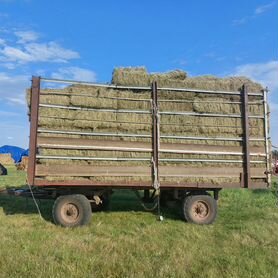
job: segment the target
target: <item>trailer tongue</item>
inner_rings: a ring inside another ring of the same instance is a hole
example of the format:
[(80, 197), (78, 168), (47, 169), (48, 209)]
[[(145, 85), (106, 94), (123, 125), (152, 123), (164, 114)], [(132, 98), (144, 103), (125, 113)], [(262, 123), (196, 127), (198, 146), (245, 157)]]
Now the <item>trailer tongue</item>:
[[(267, 188), (270, 184), (268, 119), (266, 91), (249, 92), (247, 86), (242, 86), (240, 91), (201, 90), (194, 88), (177, 88), (159, 87), (159, 83), (154, 81), (150, 87), (122, 86), (33, 77), (31, 90), (30, 133), (30, 149), (28, 169), (28, 184), (37, 197), (55, 199), (53, 210), (54, 222), (60, 225), (73, 227), (86, 224), (90, 221), (91, 210), (103, 207), (107, 202), (112, 191), (120, 188), (138, 190), (144, 190), (144, 200), (153, 201), (159, 209), (159, 196), (162, 202), (169, 199), (182, 201), (183, 218), (187, 221), (200, 224), (210, 224), (216, 219), (218, 192), (223, 188)], [(48, 89), (42, 88), (42, 84), (51, 83), (72, 85), (66, 88)], [(18, 195), (29, 196), (33, 192), (28, 191), (14, 191)]]

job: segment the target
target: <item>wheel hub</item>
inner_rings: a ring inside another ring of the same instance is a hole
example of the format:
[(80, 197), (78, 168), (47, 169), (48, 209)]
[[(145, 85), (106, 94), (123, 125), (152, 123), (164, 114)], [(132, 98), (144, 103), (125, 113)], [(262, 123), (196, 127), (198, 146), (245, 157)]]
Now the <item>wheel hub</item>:
[(77, 206), (75, 204), (71, 203), (68, 203), (63, 205), (62, 210), (61, 217), (62, 215), (63, 220), (69, 223), (73, 223), (76, 222), (79, 216), (79, 210)]
[(205, 202), (201, 201), (197, 201), (193, 204), (192, 208), (193, 216), (199, 219), (202, 219), (207, 217), (209, 213), (209, 209), (208, 205)]

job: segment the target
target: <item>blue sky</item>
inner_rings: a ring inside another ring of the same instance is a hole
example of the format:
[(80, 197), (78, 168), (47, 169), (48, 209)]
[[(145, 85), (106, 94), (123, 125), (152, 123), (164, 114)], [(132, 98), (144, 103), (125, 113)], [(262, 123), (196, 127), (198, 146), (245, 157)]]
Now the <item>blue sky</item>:
[(278, 63), (277, 59), (278, 33), (278, 1), (238, 1), (212, 1), (174, 0), (170, 1), (158, 0), (148, 1), (144, 0), (138, 1), (80, 1), (0, 0), (0, 145), (9, 144), (28, 147), (29, 126), (26, 114), (25, 96), (25, 88), (30, 86), (30, 79), (32, 75), (102, 82), (110, 82), (113, 68), (120, 66), (146, 66), (149, 71), (154, 72), (181, 69), (187, 71), (190, 75), (213, 74), (220, 76), (233, 75), (245, 75), (268, 86), (271, 90), (269, 97), (271, 105), (271, 123), (273, 144), (278, 145)]

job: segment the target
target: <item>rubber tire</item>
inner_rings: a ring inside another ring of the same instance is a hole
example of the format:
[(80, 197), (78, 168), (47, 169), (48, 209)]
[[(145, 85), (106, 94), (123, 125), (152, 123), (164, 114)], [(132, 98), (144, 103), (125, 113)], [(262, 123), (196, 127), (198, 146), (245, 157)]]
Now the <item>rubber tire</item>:
[[(84, 195), (78, 194), (75, 194), (71, 195), (64, 195), (57, 198), (54, 203), (52, 211), (53, 219), (55, 224), (64, 227), (76, 227), (86, 225), (90, 223), (92, 215), (91, 206), (89, 201)], [(71, 203), (78, 207), (79, 213), (78, 219), (74, 223), (70, 222), (72, 223), (67, 222), (62, 218), (61, 213), (62, 206), (66, 204), (67, 203)]]
[[(205, 225), (212, 224), (215, 220), (217, 216), (217, 204), (216, 200), (207, 193), (206, 194), (198, 195), (195, 194), (185, 197), (182, 203), (182, 209), (183, 217), (187, 222), (201, 225)], [(192, 207), (196, 201), (200, 201), (205, 203), (208, 208), (209, 211), (208, 216), (201, 220), (196, 218), (192, 215)]]

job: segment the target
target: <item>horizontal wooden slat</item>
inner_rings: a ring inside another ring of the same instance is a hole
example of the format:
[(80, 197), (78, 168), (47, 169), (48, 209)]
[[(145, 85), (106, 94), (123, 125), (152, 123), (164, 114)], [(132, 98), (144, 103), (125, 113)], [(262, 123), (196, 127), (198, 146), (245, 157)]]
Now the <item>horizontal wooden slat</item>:
[[(151, 143), (145, 142), (132, 142), (116, 140), (104, 140), (84, 139), (74, 138), (52, 137), (38, 137), (38, 147), (61, 149), (65, 149), (106, 150), (132, 151), (145, 152), (151, 152), (152, 150)], [(161, 143), (159, 151), (161, 152), (180, 153), (193, 153), (210, 154), (215, 152), (219, 154), (230, 153), (234, 153), (240, 155), (242, 152), (242, 147), (232, 146), (219, 146), (200, 144), (183, 144)], [(264, 147), (251, 147), (251, 153), (264, 156), (265, 152)]]
[(48, 166), (44, 165), (36, 165), (36, 176), (73, 176), (77, 177), (94, 176), (100, 177), (101, 176), (105, 177), (106, 176), (120, 176), (124, 177), (129, 176), (151, 176), (151, 167), (142, 167), (138, 166), (132, 167), (98, 166), (86, 165), (52, 165)]
[[(52, 165), (48, 166), (44, 165), (36, 165), (36, 176), (65, 176), (84, 177), (88, 176), (105, 177), (122, 177), (151, 176), (151, 167), (147, 167), (135, 166), (132, 167), (128, 166), (104, 166), (82, 165)], [(160, 166), (160, 177), (239, 177), (243, 169), (241, 168), (201, 168), (203, 167), (197, 168), (190, 167), (190, 168), (179, 166)], [(251, 176), (257, 177), (264, 177), (265, 168), (251, 168)]]
[[(77, 180), (79, 179), (68, 181), (49, 181), (41, 179), (36, 178), (34, 181), (34, 185), (37, 186), (47, 187), (60, 186), (64, 187), (65, 186), (77, 186), (101, 187), (99, 188), (108, 187), (121, 188), (144, 189), (153, 189), (151, 182), (128, 182), (124, 180), (122, 182), (116, 181), (118, 182), (105, 182), (107, 183), (100, 182), (96, 182), (88, 180)], [(161, 188), (178, 188), (183, 189), (183, 188), (187, 189), (192, 188), (208, 188), (212, 189), (219, 188), (219, 189), (224, 188), (240, 188), (242, 184), (238, 183), (223, 183), (219, 184), (205, 183), (171, 183), (161, 182)], [(249, 188), (267, 188), (267, 184), (262, 182), (256, 183), (258, 182), (252, 182)]]

